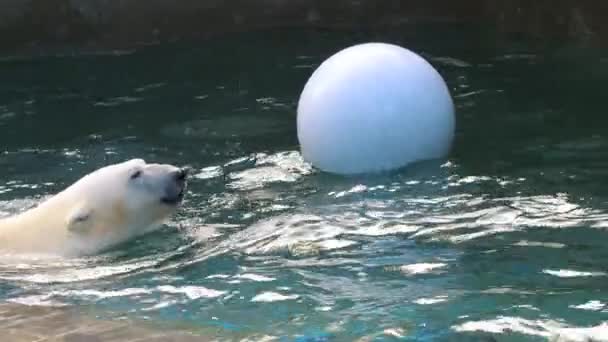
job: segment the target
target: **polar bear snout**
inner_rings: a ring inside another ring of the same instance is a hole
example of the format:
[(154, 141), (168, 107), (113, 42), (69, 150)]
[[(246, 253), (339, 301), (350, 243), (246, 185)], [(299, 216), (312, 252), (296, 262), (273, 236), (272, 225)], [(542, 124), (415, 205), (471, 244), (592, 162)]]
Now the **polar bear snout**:
[(168, 205), (177, 205), (183, 200), (184, 194), (186, 188), (187, 180), (189, 169), (185, 168), (181, 168), (176, 170), (171, 173), (171, 181), (166, 190), (166, 194), (161, 198), (161, 202)]
[(186, 178), (189, 172), (189, 169), (187, 168), (181, 168), (173, 172), (173, 178), (178, 182), (185, 182), (186, 180)]

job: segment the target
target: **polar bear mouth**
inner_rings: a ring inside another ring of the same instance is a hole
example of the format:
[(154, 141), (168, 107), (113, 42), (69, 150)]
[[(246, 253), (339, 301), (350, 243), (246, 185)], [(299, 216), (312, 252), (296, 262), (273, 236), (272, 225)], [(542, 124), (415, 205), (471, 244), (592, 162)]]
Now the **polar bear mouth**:
[(182, 188), (177, 194), (169, 196), (162, 197), (161, 200), (162, 203), (168, 205), (176, 205), (180, 203), (183, 200), (184, 196), (184, 188)]
[(165, 204), (174, 206), (178, 204), (183, 200), (186, 187), (186, 179), (188, 174), (190, 170), (189, 168), (182, 168), (174, 172), (172, 176), (176, 184), (167, 189), (167, 194), (161, 198), (161, 202)]

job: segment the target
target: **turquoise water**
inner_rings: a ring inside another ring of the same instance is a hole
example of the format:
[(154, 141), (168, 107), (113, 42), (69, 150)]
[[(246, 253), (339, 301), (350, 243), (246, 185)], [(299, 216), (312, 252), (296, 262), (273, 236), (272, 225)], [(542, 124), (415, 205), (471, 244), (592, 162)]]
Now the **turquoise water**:
[[(84, 54), (67, 53), (37, 58), (6, 56), (0, 62), (0, 213), (6, 215), (28, 208), (100, 166), (134, 157), (194, 167), (184, 208), (162, 230), (95, 257), (53, 260), (4, 258), (0, 263), (0, 298), (5, 301), (38, 305), (74, 306), (111, 320), (125, 317), (171, 322), (227, 340), (261, 340), (264, 336), (297, 341), (409, 340), (422, 341), (541, 341), (561, 331), (580, 337), (608, 318), (607, 253), (608, 223), (608, 141), (604, 91), (608, 73), (608, 55), (603, 51), (489, 42), (470, 35), (413, 32), (394, 36), (300, 31), (253, 33), (203, 43)], [(385, 175), (345, 178), (318, 173), (300, 159), (295, 128), (295, 112), (298, 95), (311, 72), (325, 57), (350, 44), (382, 37), (419, 51), (446, 77), (457, 106), (457, 134), (454, 149), (445, 164), (427, 163)]]

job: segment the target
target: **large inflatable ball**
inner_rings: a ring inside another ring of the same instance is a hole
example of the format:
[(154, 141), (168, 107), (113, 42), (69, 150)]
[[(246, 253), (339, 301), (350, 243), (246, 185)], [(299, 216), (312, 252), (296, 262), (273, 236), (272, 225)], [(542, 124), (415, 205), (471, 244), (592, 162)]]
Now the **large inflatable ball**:
[(311, 75), (300, 96), (297, 112), (297, 133), (303, 158), (317, 168), (327, 172), (341, 174), (356, 174), (386, 171), (404, 167), (413, 162), (443, 158), (449, 153), (454, 136), (455, 126), (454, 106), (449, 90), (440, 74), (422, 57), (404, 48), (395, 45), (382, 43), (367, 43), (346, 48), (327, 59)]

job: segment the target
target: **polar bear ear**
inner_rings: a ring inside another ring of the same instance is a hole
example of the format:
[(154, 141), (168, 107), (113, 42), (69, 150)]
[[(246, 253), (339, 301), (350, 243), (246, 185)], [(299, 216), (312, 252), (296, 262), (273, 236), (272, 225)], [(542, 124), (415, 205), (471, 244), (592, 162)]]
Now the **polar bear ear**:
[(93, 211), (90, 207), (86, 206), (79, 206), (72, 210), (69, 214), (67, 218), (67, 227), (68, 231), (75, 233), (87, 233), (92, 227), (92, 219)]

